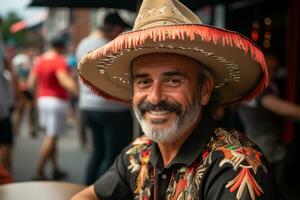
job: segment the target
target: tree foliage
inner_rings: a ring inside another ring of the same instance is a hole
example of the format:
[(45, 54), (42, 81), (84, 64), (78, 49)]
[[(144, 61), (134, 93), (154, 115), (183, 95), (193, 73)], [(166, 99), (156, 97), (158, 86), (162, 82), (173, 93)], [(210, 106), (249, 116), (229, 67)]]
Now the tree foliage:
[(2, 23), (0, 26), (2, 33), (3, 38), (6, 43), (10, 45), (13, 45), (17, 47), (23, 44), (26, 38), (26, 34), (24, 31), (20, 31), (16, 33), (11, 33), (10, 30), (11, 25), (21, 20), (21, 18), (14, 12), (10, 12), (2, 19)]

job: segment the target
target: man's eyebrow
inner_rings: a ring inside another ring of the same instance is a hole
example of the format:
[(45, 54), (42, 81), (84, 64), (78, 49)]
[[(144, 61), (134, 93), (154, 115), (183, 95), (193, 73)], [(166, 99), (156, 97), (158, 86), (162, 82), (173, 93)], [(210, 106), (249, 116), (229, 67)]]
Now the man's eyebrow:
[(133, 75), (133, 79), (142, 78), (144, 78), (150, 75), (147, 74), (145, 73), (138, 73)]
[[(168, 72), (164, 72), (163, 75), (166, 76), (178, 76), (185, 77), (187, 76), (183, 73), (178, 71), (170, 71)], [(137, 73), (133, 75), (133, 79), (142, 78), (148, 77), (150, 75), (146, 73)]]
[(171, 72), (166, 72), (162, 74), (165, 76), (180, 76), (185, 77), (187, 76), (183, 73), (178, 71), (169, 71)]

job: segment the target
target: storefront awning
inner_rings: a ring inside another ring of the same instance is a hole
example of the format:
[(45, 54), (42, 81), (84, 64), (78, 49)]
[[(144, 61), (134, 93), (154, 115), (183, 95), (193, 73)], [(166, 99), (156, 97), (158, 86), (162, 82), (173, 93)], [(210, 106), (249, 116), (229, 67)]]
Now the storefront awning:
[(48, 13), (46, 12), (41, 12), (39, 14), (26, 19), (21, 20), (15, 23), (10, 26), (10, 32), (12, 33), (16, 33), (25, 29), (31, 28), (38, 25), (42, 23), (47, 19)]

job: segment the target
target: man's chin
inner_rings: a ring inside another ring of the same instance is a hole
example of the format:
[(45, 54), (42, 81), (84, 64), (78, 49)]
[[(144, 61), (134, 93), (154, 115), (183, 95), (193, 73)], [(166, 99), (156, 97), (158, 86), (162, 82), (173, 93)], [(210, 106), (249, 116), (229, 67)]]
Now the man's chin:
[(146, 124), (149, 129), (154, 129), (160, 132), (165, 132), (163, 131), (167, 130), (171, 128), (173, 123), (168, 119), (150, 119), (152, 120), (148, 120), (147, 119)]
[(151, 119), (149, 123), (148, 122), (148, 127), (150, 123), (150, 126), (154, 126), (155, 128), (158, 127), (167, 127), (168, 121), (167, 119)]
[[(165, 143), (165, 144), (174, 142), (175, 141), (181, 136), (174, 133), (171, 133), (167, 131), (164, 129), (164, 131), (162, 129), (161, 131), (157, 129), (153, 129), (147, 133), (145, 131), (145, 135), (147, 136), (152, 140), (159, 143)], [(165, 130), (167, 132), (164, 132)]]

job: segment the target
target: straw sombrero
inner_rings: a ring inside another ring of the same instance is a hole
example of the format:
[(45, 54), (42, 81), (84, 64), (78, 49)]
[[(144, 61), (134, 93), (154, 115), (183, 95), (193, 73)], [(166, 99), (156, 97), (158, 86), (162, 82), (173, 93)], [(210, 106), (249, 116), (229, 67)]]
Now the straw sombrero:
[(137, 57), (145, 54), (156, 53), (173, 53), (185, 55), (199, 61), (212, 71), (215, 79), (215, 90), (219, 90), (222, 96), (222, 100), (221, 104), (227, 104), (237, 101), (250, 99), (260, 93), (268, 85), (268, 74), (263, 54), (259, 48), (248, 39), (240, 34), (235, 32), (202, 24), (201, 20), (192, 12), (177, 0), (144, 0), (137, 16), (133, 30), (128, 32), (123, 33), (106, 45), (88, 53), (80, 62), (79, 67), (79, 73), (83, 81), (97, 93), (105, 97), (114, 99), (125, 102), (130, 102), (132, 95), (132, 87), (130, 79), (131, 62)]

